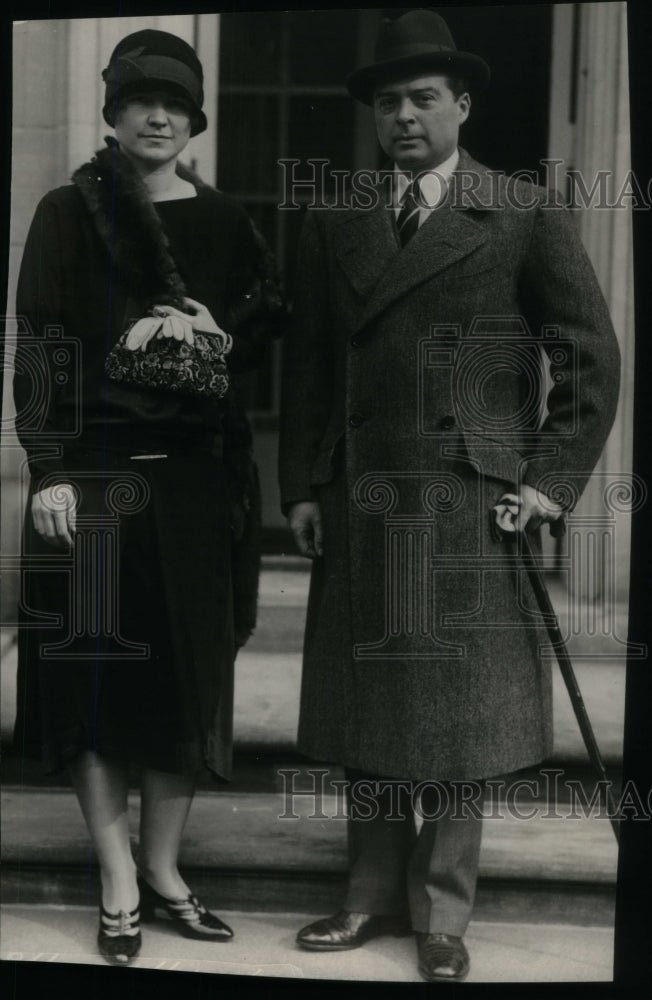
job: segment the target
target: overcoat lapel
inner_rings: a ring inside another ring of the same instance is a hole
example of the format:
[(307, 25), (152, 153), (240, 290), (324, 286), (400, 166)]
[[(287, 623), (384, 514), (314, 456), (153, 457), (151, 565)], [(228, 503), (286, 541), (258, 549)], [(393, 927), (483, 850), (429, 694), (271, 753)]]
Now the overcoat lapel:
[(362, 295), (368, 296), (357, 319), (356, 330), (360, 331), (398, 299), (415, 287), (467, 256), (486, 241), (487, 233), (466, 209), (485, 204), (491, 181), (487, 170), (461, 150), (458, 171), (475, 171), (480, 179), (472, 202), (454, 198), (451, 190), (447, 199), (420, 228), (405, 248), (401, 249), (396, 230), (393, 209), (388, 207), (386, 188), (378, 188), (379, 204), (374, 210), (357, 212), (340, 227), (337, 237), (336, 255), (351, 284)]
[(379, 205), (371, 210), (356, 210), (337, 231), (335, 250), (336, 256), (349, 280), (358, 293), (366, 297), (370, 296), (376, 286), (394, 263), (400, 248), (392, 216), (392, 209), (386, 206), (387, 194), (384, 189), (378, 188)]
[(358, 330), (366, 326), (398, 299), (412, 289), (468, 255), (487, 239), (486, 233), (463, 212), (456, 210), (446, 204), (435, 210), (402, 251), (397, 248), (392, 263), (374, 289), (358, 319)]

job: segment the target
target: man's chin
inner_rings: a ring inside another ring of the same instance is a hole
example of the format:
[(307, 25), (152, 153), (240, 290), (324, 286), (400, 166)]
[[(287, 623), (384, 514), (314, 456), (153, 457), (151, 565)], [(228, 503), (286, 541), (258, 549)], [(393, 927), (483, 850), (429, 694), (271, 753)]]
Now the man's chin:
[(428, 169), (427, 163), (422, 156), (415, 155), (409, 156), (399, 154), (395, 158), (395, 162), (399, 170), (406, 172), (412, 172), (414, 173), (424, 171)]

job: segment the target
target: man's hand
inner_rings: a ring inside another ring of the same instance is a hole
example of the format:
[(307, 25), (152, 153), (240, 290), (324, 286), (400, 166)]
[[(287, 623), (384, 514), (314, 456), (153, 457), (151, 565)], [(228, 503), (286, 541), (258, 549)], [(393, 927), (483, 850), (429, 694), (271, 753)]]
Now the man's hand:
[(517, 533), (526, 529), (533, 530), (539, 527), (542, 522), (553, 522), (563, 515), (562, 509), (545, 494), (526, 484), (521, 486), (519, 494), (505, 493), (494, 508), (497, 526), (503, 533)]
[(321, 511), (319, 503), (311, 501), (304, 501), (293, 504), (288, 513), (288, 521), (300, 553), (312, 559), (323, 554)]
[(62, 483), (43, 489), (33, 495), (31, 509), (34, 528), (45, 541), (57, 548), (70, 548), (73, 544), (73, 537), (76, 521), (76, 498), (74, 488), (69, 483)]

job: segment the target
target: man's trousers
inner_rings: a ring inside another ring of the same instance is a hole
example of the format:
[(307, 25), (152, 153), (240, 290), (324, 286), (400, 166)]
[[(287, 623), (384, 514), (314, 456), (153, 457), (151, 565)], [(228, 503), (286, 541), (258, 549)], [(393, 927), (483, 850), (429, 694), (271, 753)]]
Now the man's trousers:
[(472, 807), (456, 810), (454, 787), (446, 783), (424, 783), (417, 814), (424, 817), (418, 834), (413, 805), (417, 786), (413, 783), (386, 780), (347, 768), (349, 813), (348, 826), (350, 870), (348, 892), (344, 906), (346, 910), (378, 915), (391, 914), (409, 917), (414, 931), (464, 936), (474, 903), (482, 830), (481, 791)]

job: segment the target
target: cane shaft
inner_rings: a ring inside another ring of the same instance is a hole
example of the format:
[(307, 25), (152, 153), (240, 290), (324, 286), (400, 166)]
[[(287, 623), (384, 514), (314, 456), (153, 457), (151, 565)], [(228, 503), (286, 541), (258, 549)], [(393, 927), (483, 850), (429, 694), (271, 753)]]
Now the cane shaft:
[(619, 826), (615, 817), (616, 809), (605, 768), (576, 678), (575, 674), (537, 558), (532, 549), (527, 535), (525, 531), (520, 535), (529, 579), (532, 586), (540, 609), (544, 617), (548, 635), (552, 643), (588, 754), (600, 781), (604, 782), (600, 787), (607, 805), (611, 824), (617, 840), (619, 840)]

